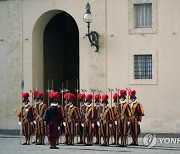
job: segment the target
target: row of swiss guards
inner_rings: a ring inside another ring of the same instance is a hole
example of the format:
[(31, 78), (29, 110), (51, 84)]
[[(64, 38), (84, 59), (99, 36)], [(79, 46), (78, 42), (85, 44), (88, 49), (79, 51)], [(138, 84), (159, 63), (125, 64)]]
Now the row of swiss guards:
[[(75, 102), (76, 96), (72, 93), (69, 92), (64, 94), (63, 99), (63, 106), (61, 106), (60, 101), (60, 97), (59, 93), (53, 91), (48, 93), (48, 96), (51, 103), (49, 107), (44, 102), (44, 93), (39, 91), (33, 92), (33, 98), (35, 103), (31, 106), (29, 103), (29, 95), (27, 92), (22, 94), (23, 102), (23, 107), (18, 111), (17, 115), (19, 118), (19, 125), (21, 126), (22, 132), (25, 137), (26, 141), (23, 145), (29, 145), (31, 141), (31, 135), (35, 134), (36, 138), (34, 142), (37, 145), (41, 145), (45, 144), (45, 135), (47, 135), (51, 150), (52, 149), (57, 149), (56, 145), (59, 144), (59, 140), (63, 141), (62, 140), (61, 136), (64, 132), (65, 139), (64, 144), (70, 145), (74, 145), (76, 143), (90, 146), (94, 144), (99, 144), (103, 146), (109, 146), (110, 138), (115, 142), (111, 143), (117, 146), (126, 147), (128, 144), (128, 135), (132, 135), (132, 143), (129, 145), (138, 145), (138, 136), (140, 133), (140, 123), (144, 114), (143, 108), (141, 104), (137, 102), (136, 91), (132, 90), (128, 91), (128, 96), (126, 90), (120, 90), (119, 92), (113, 94), (113, 107), (109, 106), (109, 96), (106, 94), (101, 95), (99, 94), (94, 95), (90, 94), (84, 95), (86, 94), (79, 93), (77, 96), (79, 106), (75, 107)], [(92, 141), (95, 136), (96, 141), (95, 143)], [(80, 137), (80, 141), (78, 143), (78, 137)], [(130, 102), (128, 98), (127, 97), (130, 97)], [(74, 142), (76, 137), (77, 141)]]

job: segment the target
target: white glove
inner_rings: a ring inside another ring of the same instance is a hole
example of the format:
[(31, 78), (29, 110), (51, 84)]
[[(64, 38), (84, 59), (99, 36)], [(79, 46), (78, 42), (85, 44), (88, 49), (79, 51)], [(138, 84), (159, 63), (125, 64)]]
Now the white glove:
[(117, 121), (114, 121), (115, 125), (117, 125)]
[(129, 120), (128, 123), (127, 121), (128, 125), (130, 124)]
[(140, 121), (138, 121), (139, 126), (140, 125)]
[(63, 122), (63, 126), (66, 126), (66, 124), (67, 123)]
[(60, 126), (58, 126), (58, 130), (60, 130)]
[(112, 126), (112, 124), (109, 124), (110, 129)]
[(34, 119), (33, 123), (36, 125), (36, 121)]
[(18, 123), (20, 127), (22, 125), (20, 121)]
[(76, 128), (78, 125), (78, 123), (75, 123)]
[(31, 122), (31, 125), (33, 125), (33, 122)]
[(98, 121), (97, 120), (97, 125), (100, 126), (100, 122)]
[(94, 128), (94, 122), (92, 125), (92, 128)]
[(84, 123), (81, 123), (81, 125), (84, 129)]

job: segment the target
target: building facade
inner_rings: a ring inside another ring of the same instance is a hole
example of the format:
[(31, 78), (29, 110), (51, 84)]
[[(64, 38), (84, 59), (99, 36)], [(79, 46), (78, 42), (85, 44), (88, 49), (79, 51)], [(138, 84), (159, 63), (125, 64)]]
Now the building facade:
[(145, 115), (142, 124), (142, 132), (180, 133), (180, 114), (179, 109), (180, 83), (180, 63), (179, 59), (180, 55), (180, 0), (140, 0), (89, 0), (93, 17), (91, 28), (99, 33), (99, 52), (95, 52), (95, 48), (90, 46), (89, 39), (85, 36), (87, 32), (87, 25), (83, 20), (83, 16), (85, 12), (86, 1), (80, 0), (0, 0), (0, 65), (1, 69), (0, 76), (0, 129), (18, 129), (16, 113), (17, 109), (21, 106), (21, 81), (24, 80), (25, 84), (24, 91), (28, 91), (32, 89), (45, 90), (53, 87), (56, 91), (61, 88), (62, 84), (72, 90), (76, 87), (77, 78), (81, 89), (87, 89), (89, 93), (91, 88), (100, 89), (105, 93), (109, 93), (107, 88), (127, 88), (136, 89), (138, 100), (144, 105)]

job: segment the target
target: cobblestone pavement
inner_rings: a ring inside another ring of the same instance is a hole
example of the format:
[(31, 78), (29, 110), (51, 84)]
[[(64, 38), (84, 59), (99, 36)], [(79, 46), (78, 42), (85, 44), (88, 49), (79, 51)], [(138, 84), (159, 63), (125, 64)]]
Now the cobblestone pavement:
[[(111, 145), (108, 147), (104, 147), (96, 145), (90, 146), (77, 145), (71, 146), (64, 145), (62, 144), (58, 145), (59, 149), (49, 149), (49, 145), (47, 143), (47, 137), (46, 140), (46, 145), (33, 145), (35, 144), (27, 145), (20, 145), (20, 140), (19, 136), (15, 133), (2, 133), (2, 131), (0, 131), (0, 154), (32, 154), (30, 153), (39, 154), (50, 154), (48, 153), (55, 154), (59, 154), (57, 153), (66, 154), (85, 154), (83, 153), (89, 154), (93, 154), (91, 153), (98, 154), (114, 154), (122, 152), (123, 153), (154, 153), (152, 154), (159, 153), (164, 153), (162, 154), (171, 153), (180, 153), (180, 134), (156, 134), (156, 142), (155, 146), (151, 141), (153, 147), (149, 148), (148, 147), (144, 145), (143, 138), (146, 134), (142, 134), (139, 138), (139, 146), (129, 146), (125, 148), (119, 147), (113, 146), (115, 145)], [(131, 138), (129, 136), (128, 142), (130, 143), (131, 142)], [(22, 136), (22, 143), (24, 142), (24, 138)], [(32, 140), (36, 139), (33, 135)], [(76, 139), (75, 137), (75, 142), (77, 142)], [(173, 139), (172, 143), (171, 139)], [(63, 136), (62, 139), (63, 141)]]

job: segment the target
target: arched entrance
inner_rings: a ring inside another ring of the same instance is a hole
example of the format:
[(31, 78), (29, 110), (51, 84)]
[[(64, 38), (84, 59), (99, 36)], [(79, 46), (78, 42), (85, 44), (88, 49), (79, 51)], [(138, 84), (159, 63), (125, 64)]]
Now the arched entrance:
[(77, 82), (76, 82), (79, 77), (79, 34), (78, 29), (76, 23), (72, 17), (68, 13), (64, 12), (63, 12), (56, 15), (50, 20), (45, 29), (44, 34), (43, 44), (44, 52), (44, 87), (46, 90), (48, 85), (48, 81), (52, 88), (52, 79), (53, 81), (53, 89), (57, 91), (62, 87), (62, 82), (65, 88), (66, 86), (70, 91), (74, 91), (74, 90), (77, 86)]
[(49, 88), (52, 89), (52, 79), (53, 81), (53, 89), (57, 91), (62, 87), (62, 83), (64, 83), (64, 88), (66, 88), (66, 84), (68, 81), (68, 89), (73, 92), (74, 92), (77, 86), (77, 79), (79, 79), (79, 31), (76, 23), (73, 17), (67, 13), (63, 11), (57, 10), (50, 10), (52, 11), (45, 12), (37, 21), (34, 27), (32, 37), (32, 82), (33, 88), (37, 88), (38, 90), (42, 90), (46, 91), (48, 88), (48, 79), (49, 81)]

